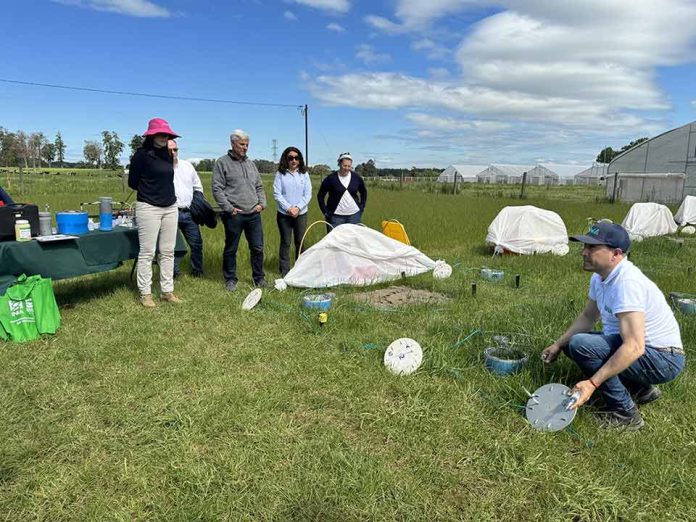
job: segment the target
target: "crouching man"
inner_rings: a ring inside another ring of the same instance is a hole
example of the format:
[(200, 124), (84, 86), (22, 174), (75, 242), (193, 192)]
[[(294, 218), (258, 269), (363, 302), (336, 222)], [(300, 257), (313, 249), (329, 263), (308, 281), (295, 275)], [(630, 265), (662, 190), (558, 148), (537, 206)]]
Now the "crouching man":
[[(573, 408), (578, 408), (588, 401), (595, 391), (599, 390), (606, 406), (596, 414), (601, 426), (609, 428), (639, 429), (645, 424), (636, 406), (657, 400), (662, 393), (655, 385), (673, 380), (684, 369), (685, 357), (678, 324), (665, 298), (657, 286), (626, 258), (630, 245), (629, 235), (622, 226), (610, 223), (596, 223), (587, 234), (569, 238), (584, 244), (582, 254), (584, 271), (595, 272), (591, 277), (588, 302), (583, 311), (561, 337), (542, 352), (542, 358), (547, 364), (555, 361), (561, 350), (577, 364), (586, 378), (575, 385), (572, 391), (580, 395)], [(604, 326), (601, 333), (592, 331), (599, 318)]]

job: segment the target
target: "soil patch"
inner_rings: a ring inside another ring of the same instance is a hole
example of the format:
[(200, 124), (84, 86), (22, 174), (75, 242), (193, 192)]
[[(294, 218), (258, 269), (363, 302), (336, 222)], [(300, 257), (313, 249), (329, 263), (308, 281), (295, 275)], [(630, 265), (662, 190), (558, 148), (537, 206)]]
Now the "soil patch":
[(450, 298), (443, 294), (426, 290), (395, 286), (384, 289), (351, 294), (351, 298), (359, 302), (364, 303), (377, 308), (390, 308), (407, 306), (411, 305), (442, 304), (450, 302)]

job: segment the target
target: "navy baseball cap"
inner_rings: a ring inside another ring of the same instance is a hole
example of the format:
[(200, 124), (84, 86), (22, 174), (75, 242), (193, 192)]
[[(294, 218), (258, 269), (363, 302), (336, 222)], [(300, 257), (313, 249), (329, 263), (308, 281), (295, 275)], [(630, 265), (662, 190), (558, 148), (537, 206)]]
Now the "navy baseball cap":
[(590, 227), (590, 229), (586, 235), (574, 236), (569, 237), (570, 240), (580, 242), (591, 245), (606, 245), (613, 248), (621, 249), (625, 253), (629, 251), (631, 241), (625, 228), (617, 224), (605, 222), (597, 222)]

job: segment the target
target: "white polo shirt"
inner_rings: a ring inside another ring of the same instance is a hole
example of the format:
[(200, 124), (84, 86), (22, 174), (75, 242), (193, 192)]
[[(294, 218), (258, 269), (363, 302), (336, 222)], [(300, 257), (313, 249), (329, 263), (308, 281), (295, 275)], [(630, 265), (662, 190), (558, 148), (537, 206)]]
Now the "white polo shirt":
[(596, 302), (601, 315), (604, 335), (620, 334), (619, 321), (615, 314), (636, 311), (644, 313), (645, 321), (645, 345), (653, 347), (674, 347), (683, 348), (678, 324), (664, 296), (655, 283), (649, 279), (630, 261), (624, 259), (618, 264), (603, 282), (599, 274), (593, 274), (590, 284), (589, 297)]
[(200, 179), (191, 163), (185, 160), (179, 159), (174, 170), (174, 184), (178, 208), (186, 208), (190, 207), (193, 197), (194, 191), (198, 191), (203, 192), (203, 188)]

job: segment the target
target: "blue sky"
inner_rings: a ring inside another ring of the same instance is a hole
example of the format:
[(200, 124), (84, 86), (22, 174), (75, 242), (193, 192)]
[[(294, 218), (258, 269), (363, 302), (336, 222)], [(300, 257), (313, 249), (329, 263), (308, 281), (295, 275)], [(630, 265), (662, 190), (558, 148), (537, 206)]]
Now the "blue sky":
[(180, 147), (185, 158), (216, 157), (226, 152), (230, 130), (241, 127), (251, 135), (251, 157), (272, 159), (272, 139), (276, 139), (280, 150), (289, 145), (304, 147), (304, 123), (297, 105), (309, 104), (310, 162), (333, 164), (340, 151), (350, 151), (358, 163), (372, 158), (382, 167), (439, 166), (455, 163), (590, 163), (603, 146), (619, 147), (640, 136), (652, 136), (696, 119), (696, 23), (696, 2), (689, 0), (597, 0), (558, 2), (539, 0), (494, 1), (484, 0), (237, 0), (233, 2), (202, 0), (20, 0), (3, 2), (0, 78), (99, 89), (290, 105), (294, 107), (273, 107), (181, 101), (43, 88), (0, 82), (0, 125), (11, 130), (41, 131), (51, 138), (60, 129), (68, 146), (68, 159), (80, 159), (85, 139), (98, 139), (101, 130), (115, 130), (126, 143), (133, 134), (144, 132), (149, 117), (164, 117), (181, 136)]

